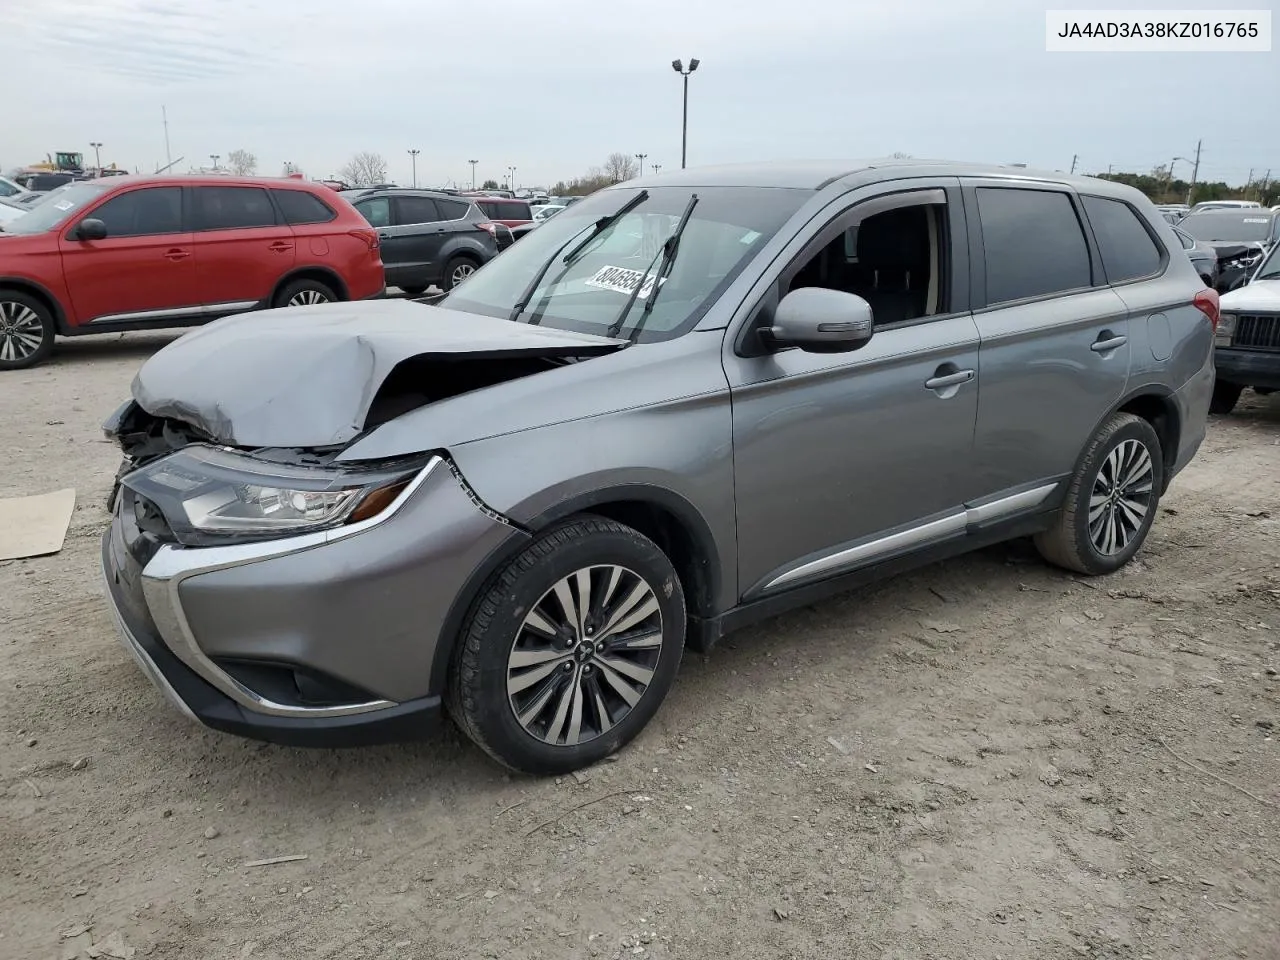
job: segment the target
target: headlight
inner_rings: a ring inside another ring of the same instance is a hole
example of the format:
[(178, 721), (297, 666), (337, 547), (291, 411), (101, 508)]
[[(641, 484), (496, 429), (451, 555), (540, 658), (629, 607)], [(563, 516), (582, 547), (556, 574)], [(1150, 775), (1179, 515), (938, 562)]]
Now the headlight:
[(179, 543), (194, 546), (223, 542), (229, 539), (273, 537), (302, 533), (366, 519), (384, 510), (424, 465), (421, 459), (368, 470), (339, 466), (313, 466), (271, 462), (226, 449), (193, 444), (124, 476), (122, 484), (156, 506)]
[(1215, 332), (1214, 345), (1231, 345), (1234, 335), (1237, 317), (1232, 313), (1221, 313), (1219, 321)]

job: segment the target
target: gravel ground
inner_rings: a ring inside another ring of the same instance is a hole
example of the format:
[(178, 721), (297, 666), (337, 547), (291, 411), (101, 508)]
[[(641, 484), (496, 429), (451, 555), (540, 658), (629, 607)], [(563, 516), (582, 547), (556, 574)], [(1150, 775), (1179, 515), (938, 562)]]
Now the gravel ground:
[[(1179, 477), (1140, 560), (1112, 578), (1085, 583), (1039, 564), (1020, 543), (989, 550), (771, 621), (733, 637), (707, 661), (688, 656), (672, 695), (650, 728), (613, 762), (562, 781), (508, 777), (450, 729), (422, 744), (351, 751), (307, 751), (250, 743), (190, 726), (165, 704), (117, 643), (100, 595), (96, 554), (117, 454), (99, 432), (140, 362), (171, 336), (135, 335), (65, 343), (53, 362), (0, 383), (0, 496), (34, 494), (74, 483), (79, 501), (62, 553), (0, 567), (0, 957), (310, 958), (940, 958), (1280, 958), (1280, 552), (1280, 402), (1249, 397), (1235, 416), (1216, 419), (1198, 459)], [(251, 861), (284, 856), (306, 858), (258, 867)]]

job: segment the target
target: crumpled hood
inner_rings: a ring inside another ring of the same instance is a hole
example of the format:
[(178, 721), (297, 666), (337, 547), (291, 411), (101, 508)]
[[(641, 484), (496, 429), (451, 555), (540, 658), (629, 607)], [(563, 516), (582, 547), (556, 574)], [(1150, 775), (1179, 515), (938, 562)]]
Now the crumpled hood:
[(344, 445), (361, 433), (380, 386), (400, 363), (417, 358), (484, 360), (525, 357), (589, 357), (625, 348), (628, 342), (472, 314), (401, 300), (374, 300), (252, 312), (219, 320), (181, 337), (151, 357), (137, 373), (131, 388), (134, 401), (150, 415), (184, 421), (221, 443), (243, 447), (330, 447)]
[(1251, 255), (1262, 251), (1264, 247), (1263, 243), (1248, 241), (1207, 241), (1221, 261), (1244, 255)]

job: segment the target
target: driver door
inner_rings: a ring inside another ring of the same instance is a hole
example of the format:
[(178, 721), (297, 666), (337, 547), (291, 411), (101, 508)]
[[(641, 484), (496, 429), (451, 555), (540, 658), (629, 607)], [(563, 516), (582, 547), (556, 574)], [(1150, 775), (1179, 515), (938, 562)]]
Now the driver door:
[[(948, 178), (900, 185), (884, 184), (839, 200), (782, 257), (746, 318), (726, 339), (724, 361), (731, 392), (740, 583), (746, 600), (850, 570), (965, 532), (964, 502), (981, 495), (973, 469), (973, 447), (978, 407), (979, 337), (969, 306), (966, 222), (957, 179)], [(843, 289), (870, 301), (877, 326), (868, 344), (842, 355), (763, 350), (754, 329), (769, 323), (772, 311), (787, 290), (806, 285)]]

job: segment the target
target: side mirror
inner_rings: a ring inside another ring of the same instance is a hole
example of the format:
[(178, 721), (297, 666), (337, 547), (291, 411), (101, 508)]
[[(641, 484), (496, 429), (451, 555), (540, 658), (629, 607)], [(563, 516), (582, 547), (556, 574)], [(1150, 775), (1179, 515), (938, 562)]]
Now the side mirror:
[(773, 326), (760, 329), (765, 345), (773, 348), (793, 346), (812, 353), (837, 353), (853, 351), (865, 345), (872, 337), (874, 324), (871, 306), (866, 300), (854, 294), (818, 287), (804, 287), (790, 292), (783, 297), (775, 310)]
[(98, 219), (89, 218), (80, 222), (75, 231), (75, 238), (82, 241), (90, 241), (106, 239), (108, 235), (105, 223)]

